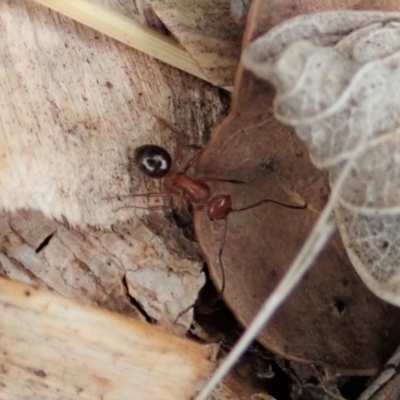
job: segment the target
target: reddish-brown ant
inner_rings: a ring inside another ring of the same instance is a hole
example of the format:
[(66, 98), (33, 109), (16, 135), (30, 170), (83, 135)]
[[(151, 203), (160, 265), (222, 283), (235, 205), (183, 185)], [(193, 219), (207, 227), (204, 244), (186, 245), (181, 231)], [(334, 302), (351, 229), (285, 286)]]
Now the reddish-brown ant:
[[(207, 205), (207, 214), (210, 220), (220, 220), (226, 217), (232, 209), (230, 196), (226, 195), (219, 195), (211, 198), (211, 191), (204, 179), (192, 179), (186, 173), (189, 168), (197, 159), (200, 153), (197, 153), (189, 162), (183, 171), (179, 172), (172, 172), (172, 176), (169, 176), (171, 188), (183, 193), (193, 205)], [(165, 178), (171, 172), (172, 160), (170, 155), (166, 150), (159, 146), (155, 145), (145, 145), (135, 149), (135, 162), (141, 172), (149, 177), (157, 179)], [(229, 181), (237, 183), (239, 181)]]
[[(306, 205), (299, 206), (286, 204), (270, 199), (262, 200), (248, 206), (240, 208), (233, 208), (231, 197), (226, 194), (220, 194), (212, 197), (211, 189), (205, 181), (218, 181), (244, 184), (245, 182), (224, 179), (212, 178), (205, 178), (193, 179), (186, 174), (187, 170), (197, 161), (201, 151), (191, 158), (184, 169), (180, 172), (172, 168), (172, 159), (169, 153), (162, 147), (148, 144), (140, 147), (135, 150), (135, 154), (134, 161), (140, 171), (149, 177), (157, 179), (166, 178), (169, 182), (165, 185), (170, 192), (176, 191), (182, 194), (195, 206), (207, 206), (206, 211), (209, 219), (213, 221), (225, 220), (230, 213), (247, 210), (269, 202), (293, 209), (304, 209)], [(223, 294), (225, 285), (224, 271), (222, 264), (222, 254), (225, 242), (227, 229), (227, 223), (225, 223), (223, 238), (219, 250), (218, 257), (221, 268), (222, 284), (219, 297)], [(165, 195), (165, 193), (153, 193), (150, 195)]]

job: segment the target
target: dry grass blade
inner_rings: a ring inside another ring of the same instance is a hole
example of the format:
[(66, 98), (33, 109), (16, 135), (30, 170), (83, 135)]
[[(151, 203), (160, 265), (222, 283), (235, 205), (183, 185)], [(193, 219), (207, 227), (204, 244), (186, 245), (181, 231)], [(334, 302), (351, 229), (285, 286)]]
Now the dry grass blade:
[(108, 8), (87, 0), (70, 0), (67, 2), (56, 0), (33, 0), (36, 2), (89, 27), (148, 55), (199, 78), (208, 81), (207, 77), (198, 67), (188, 54), (171, 38), (162, 35), (143, 25)]

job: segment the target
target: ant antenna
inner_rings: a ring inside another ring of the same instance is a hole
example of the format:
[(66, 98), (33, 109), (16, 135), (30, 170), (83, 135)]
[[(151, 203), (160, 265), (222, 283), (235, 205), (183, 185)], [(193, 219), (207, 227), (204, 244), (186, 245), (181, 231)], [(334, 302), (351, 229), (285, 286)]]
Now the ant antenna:
[(307, 208), (307, 202), (300, 206), (287, 204), (271, 199), (265, 199), (244, 207), (235, 209), (231, 208), (225, 218), (223, 218), (225, 222), (224, 228), (224, 232), (222, 240), (219, 248), (218, 257), (220, 268), (222, 284), (221, 283), (221, 288), (219, 291), (218, 296), (214, 302), (215, 305), (219, 300), (221, 300), (224, 292), (226, 283), (225, 274), (222, 261), (222, 256), (226, 241), (227, 230), (228, 224), (228, 217), (230, 213), (248, 210), (259, 206), (265, 203), (271, 203), (275, 204), (291, 209), (303, 209)]

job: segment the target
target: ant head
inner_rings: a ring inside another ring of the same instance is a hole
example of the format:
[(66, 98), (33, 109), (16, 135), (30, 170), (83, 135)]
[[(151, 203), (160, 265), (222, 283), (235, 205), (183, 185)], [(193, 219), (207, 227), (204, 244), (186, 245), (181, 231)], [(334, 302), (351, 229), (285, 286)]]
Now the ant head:
[(134, 155), (135, 163), (142, 172), (146, 175), (152, 178), (157, 178), (159, 179), (165, 177), (169, 173), (172, 164), (172, 160), (170, 154), (163, 148), (159, 146), (155, 145), (144, 145), (137, 148)]

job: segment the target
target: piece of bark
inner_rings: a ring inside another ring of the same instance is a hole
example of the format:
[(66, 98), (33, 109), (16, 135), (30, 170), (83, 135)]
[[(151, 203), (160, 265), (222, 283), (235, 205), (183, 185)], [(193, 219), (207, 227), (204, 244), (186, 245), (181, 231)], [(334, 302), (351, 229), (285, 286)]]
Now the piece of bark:
[[(213, 195), (224, 193), (231, 196), (234, 209), (246, 207), (261, 200), (270, 199), (292, 206), (308, 203), (306, 210), (290, 209), (278, 204), (266, 203), (248, 210), (229, 214), (227, 221), (211, 222), (203, 209), (195, 213), (195, 225), (198, 238), (211, 270), (211, 276), (220, 289), (225, 278), (224, 298), (242, 324), (248, 325), (264, 301), (285, 273), (313, 226), (329, 195), (328, 173), (319, 170), (311, 163), (304, 145), (291, 128), (276, 120), (273, 115), (272, 103), (274, 94), (270, 85), (239, 68), (230, 116), (214, 131), (207, 147), (199, 159), (197, 174), (201, 176), (237, 180), (247, 184), (211, 183)], [(355, 272), (347, 256), (338, 233), (327, 245), (315, 264), (270, 324), (259, 336), (259, 341), (270, 350), (283, 357), (328, 368), (335, 373), (347, 375), (366, 375), (375, 373), (397, 346), (400, 339), (398, 327), (399, 309), (388, 305), (374, 296), (365, 286)], [(285, 11), (300, 12), (286, 7), (290, 3), (254, 1), (249, 16), (245, 39), (246, 44), (278, 22), (278, 16), (286, 18)], [(225, 243), (222, 254), (222, 266), (219, 261), (221, 243)], [(225, 223), (227, 227), (224, 237)]]
[[(162, 183), (144, 177), (133, 164), (134, 148), (145, 143), (154, 143), (165, 146), (173, 155), (180, 144), (201, 144), (205, 142), (209, 129), (223, 117), (228, 105), (228, 98), (216, 88), (154, 60), (30, 1), (19, 0), (0, 2), (0, 44), (1, 48), (0, 95), (1, 152), (0, 185), (1, 193), (0, 208), (19, 213), (1, 215), (4, 228), (1, 242), (3, 273), (15, 279), (43, 285), (70, 298), (95, 304), (132, 315), (137, 313), (130, 301), (135, 300), (151, 320), (177, 333), (184, 333), (193, 318), (191, 309), (176, 322), (177, 316), (193, 304), (204, 281), (201, 262), (194, 244), (186, 240), (170, 219), (157, 214), (151, 223), (142, 223), (140, 217), (149, 213), (135, 208), (119, 208), (128, 205), (146, 207), (166, 199), (127, 198), (118, 196), (162, 191)], [(46, 217), (68, 222), (73, 226), (114, 227), (114, 232), (74, 231), (34, 213), (21, 212), (20, 209), (39, 209)], [(133, 1), (123, 0), (116, 3), (104, 0), (102, 4), (111, 6), (124, 15), (143, 21)], [(161, 115), (179, 127), (183, 134), (176, 135), (160, 125), (154, 115)], [(35, 251), (46, 238), (50, 238), (49, 245), (36, 255)]]
[(77, 304), (36, 288), (0, 278), (0, 305), (2, 320), (0, 327), (0, 359), (2, 371), (0, 382), (1, 398), (17, 398), (69, 400), (73, 398), (98, 399), (128, 399), (133, 395), (135, 399), (179, 399), (186, 400), (196, 392), (199, 384), (209, 373), (212, 349), (165, 333), (153, 327), (107, 311)]
[[(176, 40), (166, 35), (155, 31), (131, 18), (127, 17), (111, 8), (95, 3), (91, 0), (70, 0), (66, 3), (53, 0), (31, 0), (43, 5), (75, 21), (91, 28), (97, 31), (162, 62), (186, 72), (203, 80), (208, 81), (208, 79), (185, 50), (178, 44)], [(160, 22), (151, 10), (155, 20)]]
[[(140, 221), (135, 221), (116, 225), (112, 231), (105, 232), (88, 229), (77, 231), (45, 218), (40, 213), (31, 211), (22, 211), (13, 215), (7, 214), (0, 215), (1, 238), (0, 271), (2, 275), (26, 283), (38, 285), (77, 301), (95, 305), (130, 316), (143, 318), (132, 303), (139, 305), (144, 316), (169, 331), (179, 334), (184, 334), (190, 326), (194, 310), (185, 311), (196, 301), (198, 293), (205, 280), (196, 247), (189, 242), (177, 243), (172, 248), (161, 236), (157, 236)], [(163, 221), (164, 236), (180, 237), (174, 226)], [(186, 244), (186, 253), (182, 250)]]
[(219, 1), (217, 5), (213, 0), (149, 0), (156, 14), (196, 62), (205, 74), (216, 86), (229, 87), (233, 86), (234, 77), (239, 63), (240, 55), (240, 47), (243, 31), (236, 24), (230, 12), (230, 4), (228, 0)]

